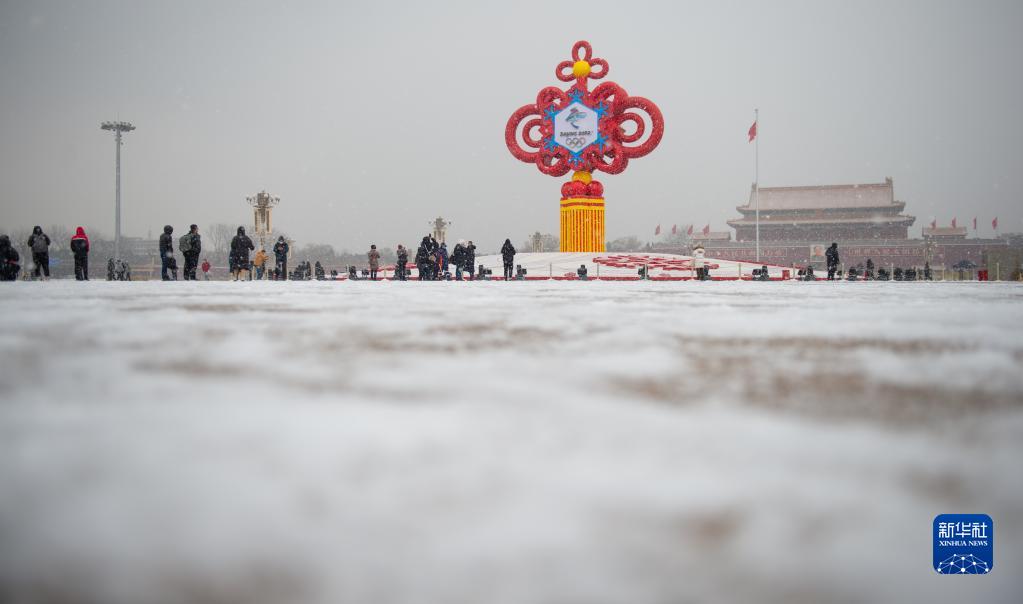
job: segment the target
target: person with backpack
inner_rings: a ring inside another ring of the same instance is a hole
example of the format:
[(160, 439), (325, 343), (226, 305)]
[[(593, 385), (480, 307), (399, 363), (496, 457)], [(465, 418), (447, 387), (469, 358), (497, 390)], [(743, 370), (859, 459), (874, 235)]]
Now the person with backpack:
[(78, 226), (75, 234), (70, 241), (70, 249), (74, 258), (74, 269), (76, 281), (88, 280), (88, 255), (90, 248), (89, 240), (82, 226)]
[(12, 245), (8, 235), (0, 235), (0, 281), (16, 281), (20, 268), (20, 255)]
[(211, 267), (211, 265), (208, 259), (204, 259), (202, 264), (201, 269), (203, 273), (205, 282), (210, 280), (209, 274)]
[(179, 249), (182, 253), (184, 258), (184, 267), (183, 271), (185, 280), (196, 280), (196, 270), (198, 266), (198, 257), (201, 251), (201, 240), (196, 224), (191, 224), (188, 232), (179, 239)]
[(475, 253), (476, 247), (470, 239), (465, 247), (464, 256), (464, 261), (468, 271), (468, 277), (470, 281), (474, 280), (476, 268), (475, 265)]
[(509, 239), (506, 239), (501, 249), (501, 253), (504, 267), (504, 279), (509, 282), (512, 278), (513, 274), (514, 258), (516, 251)]
[(159, 238), (159, 253), (161, 261), (161, 280), (166, 281), (171, 280), (167, 270), (170, 268), (170, 259), (173, 258), (173, 241), (172, 239), (173, 227), (169, 225), (165, 225), (163, 232)]
[(242, 270), (250, 271), (249, 264), (249, 252), (254, 249), (254, 245), (249, 237), (245, 234), (245, 230), (243, 226), (239, 226), (236, 235), (232, 240), (230, 248), (230, 269), (235, 278), (234, 280), (238, 281)]
[(31, 252), (34, 265), (33, 273), (33, 277), (37, 279), (41, 278), (41, 272), (44, 279), (48, 280), (50, 276), (48, 249), (51, 243), (50, 239), (42, 230), (41, 226), (35, 226), (32, 233), (27, 242)]
[(276, 264), (275, 273), (278, 279), (283, 280), (287, 280), (287, 259), (290, 248), (283, 236), (280, 236), (272, 249), (275, 255)]
[(407, 277), (408, 250), (401, 244), (397, 244), (396, 276), (397, 280), (405, 281)]

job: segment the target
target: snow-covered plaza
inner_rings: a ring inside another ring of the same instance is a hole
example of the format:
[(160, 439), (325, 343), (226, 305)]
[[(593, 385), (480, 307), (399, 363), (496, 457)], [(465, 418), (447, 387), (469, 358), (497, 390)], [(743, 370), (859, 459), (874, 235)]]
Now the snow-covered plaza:
[[(994, 283), (604, 282), (179, 282), (4, 283), (0, 297), (0, 601), (131, 603), (443, 603), (448, 604), (753, 602), (1020, 602), (1023, 577), (1023, 285)], [(988, 577), (937, 577), (931, 565), (931, 519), (943, 512), (987, 512), (995, 521), (996, 560)]]

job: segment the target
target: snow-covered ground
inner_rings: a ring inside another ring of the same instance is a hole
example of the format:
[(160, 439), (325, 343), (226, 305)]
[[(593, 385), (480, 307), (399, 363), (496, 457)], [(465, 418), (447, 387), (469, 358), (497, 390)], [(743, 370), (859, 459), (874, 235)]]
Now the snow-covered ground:
[[(120, 283), (2, 283), (0, 299), (0, 602), (204, 603), (429, 603), (923, 602), (1019, 602), (1023, 593), (1023, 286), (1008, 284), (726, 282), (322, 283)], [(931, 521), (940, 512), (986, 512), (994, 518), (995, 560), (990, 576), (942, 577), (931, 568)]]

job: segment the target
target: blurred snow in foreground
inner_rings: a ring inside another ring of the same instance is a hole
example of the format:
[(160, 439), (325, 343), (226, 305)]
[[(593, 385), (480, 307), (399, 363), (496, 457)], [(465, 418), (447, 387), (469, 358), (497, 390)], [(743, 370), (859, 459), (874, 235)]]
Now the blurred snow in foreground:
[[(559, 603), (1021, 601), (1023, 555), (1023, 286), (995, 284), (871, 283), (76, 283), (3, 283), (0, 300), (0, 601), (65, 603)], [(966, 579), (938, 576), (931, 567), (930, 521), (940, 512), (984, 512), (995, 518), (996, 557), (991, 575)]]

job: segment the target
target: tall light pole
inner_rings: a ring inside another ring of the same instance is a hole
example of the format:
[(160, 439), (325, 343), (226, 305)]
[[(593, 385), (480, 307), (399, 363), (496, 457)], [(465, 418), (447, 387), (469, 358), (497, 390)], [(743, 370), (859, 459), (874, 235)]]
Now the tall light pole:
[(114, 257), (115, 261), (119, 261), (119, 242), (121, 234), (121, 192), (120, 183), (121, 161), (120, 161), (122, 141), (122, 133), (133, 131), (135, 128), (131, 123), (118, 121), (114, 122), (108, 122), (101, 123), (101, 130), (114, 131), (116, 144), (116, 173), (115, 196), (115, 244)]

